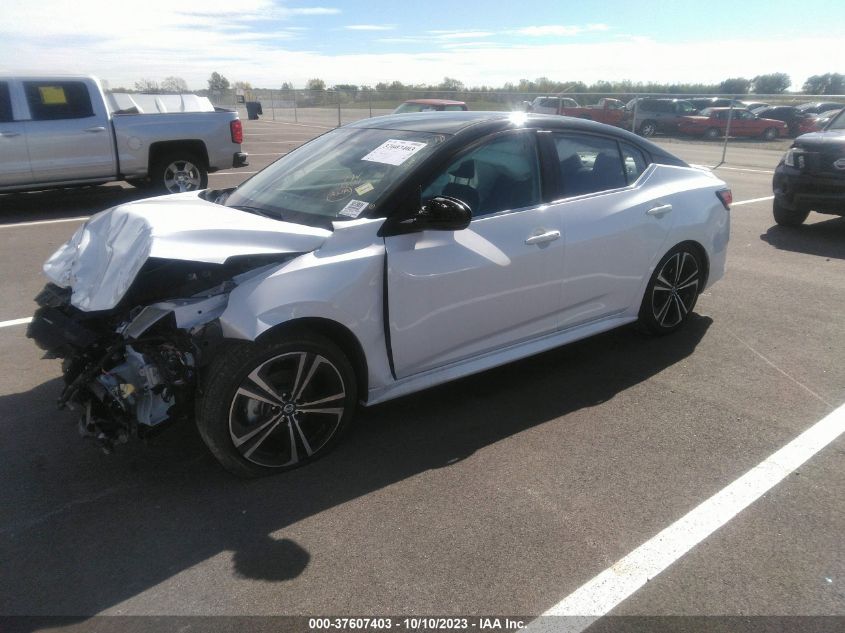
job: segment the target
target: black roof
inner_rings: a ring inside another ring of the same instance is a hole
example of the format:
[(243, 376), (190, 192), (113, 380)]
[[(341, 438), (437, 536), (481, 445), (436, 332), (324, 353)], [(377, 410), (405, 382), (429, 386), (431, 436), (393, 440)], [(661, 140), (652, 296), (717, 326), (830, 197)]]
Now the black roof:
[(481, 136), (512, 127), (540, 128), (545, 129), (563, 129), (590, 133), (609, 134), (638, 146), (650, 153), (654, 157), (663, 157), (670, 164), (685, 165), (686, 163), (655, 144), (624, 129), (574, 117), (516, 112), (449, 111), (447, 112), (429, 112), (388, 115), (359, 120), (344, 127), (415, 131), (455, 135)]

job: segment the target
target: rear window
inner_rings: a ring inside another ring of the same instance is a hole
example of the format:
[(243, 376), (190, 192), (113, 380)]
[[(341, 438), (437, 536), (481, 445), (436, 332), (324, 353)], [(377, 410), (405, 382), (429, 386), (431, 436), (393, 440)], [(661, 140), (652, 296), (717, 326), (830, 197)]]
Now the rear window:
[(85, 83), (80, 82), (38, 82), (28, 81), (23, 84), (30, 111), (33, 120), (54, 120), (84, 118), (94, 116), (92, 105)]
[(0, 82), (0, 122), (9, 122), (13, 121), (10, 95), (8, 83), (4, 82)]

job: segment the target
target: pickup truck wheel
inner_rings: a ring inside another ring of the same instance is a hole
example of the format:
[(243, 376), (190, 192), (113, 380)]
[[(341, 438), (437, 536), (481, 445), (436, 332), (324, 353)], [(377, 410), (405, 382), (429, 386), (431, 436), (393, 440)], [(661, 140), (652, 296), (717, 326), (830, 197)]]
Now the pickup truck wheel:
[(712, 140), (718, 138), (720, 135), (720, 130), (717, 128), (708, 128), (704, 133), (704, 138)]
[(651, 120), (645, 120), (640, 126), (639, 130), (639, 134), (644, 137), (653, 137), (657, 130), (657, 125), (655, 121)]
[(773, 203), (773, 215), (775, 220), (778, 225), (792, 227), (801, 225), (805, 221), (809, 214), (809, 210), (791, 209), (784, 206), (776, 200)]
[(769, 141), (777, 139), (779, 135), (778, 128), (770, 127), (765, 129), (762, 135), (762, 139)]
[(254, 477), (273, 474), (291, 469), (320, 458), (335, 446), (351, 422), (357, 404), (357, 390), (354, 370), (344, 353), (330, 340), (306, 331), (297, 331), (266, 343), (230, 342), (221, 348), (205, 373), (206, 378), (197, 405), (197, 425), (201, 436), (212, 453), (227, 470), (239, 476)]
[(208, 182), (208, 172), (202, 161), (194, 155), (189, 153), (178, 152), (165, 155), (158, 159), (154, 164), (150, 174), (151, 187), (166, 193), (178, 193), (199, 190), (207, 188)]

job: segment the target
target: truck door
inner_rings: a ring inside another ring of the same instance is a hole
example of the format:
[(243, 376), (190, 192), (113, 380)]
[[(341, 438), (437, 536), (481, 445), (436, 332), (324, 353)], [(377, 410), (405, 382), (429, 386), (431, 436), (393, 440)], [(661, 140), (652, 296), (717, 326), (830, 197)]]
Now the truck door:
[(9, 82), (0, 81), (0, 187), (26, 184), (32, 181), (32, 177), (24, 127), (24, 123), (14, 121)]
[(31, 118), (26, 124), (26, 133), (34, 182), (44, 183), (74, 180), (112, 179), (116, 174), (116, 163), (108, 115), (99, 93), (91, 94), (88, 85), (82, 81), (39, 81), (23, 81), (23, 87)]

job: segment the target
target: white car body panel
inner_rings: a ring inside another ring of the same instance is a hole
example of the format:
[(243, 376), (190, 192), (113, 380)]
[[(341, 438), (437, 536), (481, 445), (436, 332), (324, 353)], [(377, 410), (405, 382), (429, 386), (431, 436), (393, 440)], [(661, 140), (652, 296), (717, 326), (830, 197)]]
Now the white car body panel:
[(43, 269), (46, 276), (58, 286), (73, 288), (71, 304), (85, 311), (106, 310), (117, 305), (146, 261), (150, 257), (221, 264), (232, 256), (280, 253), (299, 253), (314, 250), (330, 235), (330, 231), (270, 219), (229, 208), (199, 199), (194, 191), (125, 204), (97, 214), (84, 223), (70, 240), (56, 251), (45, 263)]
[(560, 216), (544, 204), (536, 208), (501, 213), (475, 219), (466, 230), (454, 232), (430, 231), (387, 238), (390, 329), (396, 374), (400, 378), (548, 333), (556, 329), (561, 300), (559, 278), (563, 263), (563, 240), (559, 238), (537, 244), (525, 244), (528, 237), (561, 232)]

